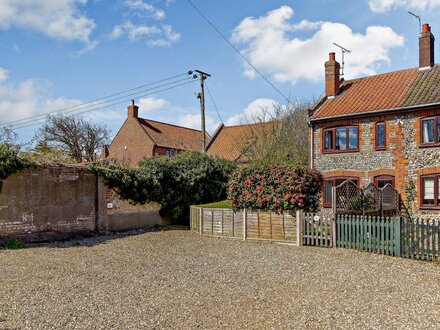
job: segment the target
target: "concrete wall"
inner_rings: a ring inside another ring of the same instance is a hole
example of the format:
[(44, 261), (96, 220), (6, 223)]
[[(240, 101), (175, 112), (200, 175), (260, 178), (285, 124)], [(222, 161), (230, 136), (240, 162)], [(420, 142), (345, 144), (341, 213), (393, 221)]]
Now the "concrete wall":
[(0, 242), (9, 239), (15, 238), (25, 241), (43, 241), (68, 238), (80, 235), (92, 235), (97, 232), (129, 230), (143, 228), (165, 223), (158, 214), (159, 204), (152, 205), (128, 207), (129, 203), (125, 201), (119, 201), (119, 207), (110, 207), (108, 196), (109, 189), (105, 186), (103, 178), (98, 178), (85, 168), (69, 166), (53, 166), (43, 168), (29, 169), (11, 176), (5, 180), (0, 182)]

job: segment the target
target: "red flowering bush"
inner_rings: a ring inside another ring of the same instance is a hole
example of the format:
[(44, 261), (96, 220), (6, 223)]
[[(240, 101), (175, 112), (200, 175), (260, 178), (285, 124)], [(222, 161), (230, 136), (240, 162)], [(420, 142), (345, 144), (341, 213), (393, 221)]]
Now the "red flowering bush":
[(281, 212), (298, 210), (311, 211), (315, 211), (318, 207), (323, 182), (322, 175), (317, 171), (305, 168), (284, 166), (254, 166), (248, 167), (240, 168), (229, 182), (228, 189), (228, 196), (234, 209), (259, 209), (270, 210)]

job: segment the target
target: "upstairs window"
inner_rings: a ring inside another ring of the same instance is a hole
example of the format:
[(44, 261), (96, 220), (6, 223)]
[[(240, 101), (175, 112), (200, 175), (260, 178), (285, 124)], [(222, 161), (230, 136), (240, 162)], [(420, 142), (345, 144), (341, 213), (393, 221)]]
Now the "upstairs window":
[(342, 127), (327, 129), (324, 130), (324, 152), (343, 152), (358, 151), (358, 127), (354, 126), (348, 127)]
[(376, 124), (376, 150), (385, 150), (386, 148), (386, 127), (384, 122), (380, 122)]
[(429, 208), (440, 208), (440, 192), (439, 194), (440, 186), (440, 174), (432, 174), (434, 175), (421, 176), (421, 195), (422, 207)]
[(174, 156), (174, 151), (171, 149), (166, 149), (165, 153), (166, 157), (171, 158)]
[(432, 118), (422, 119), (421, 122), (422, 132), (421, 137), (422, 145), (428, 146), (435, 145), (440, 145), (440, 117), (434, 117), (436, 118)]

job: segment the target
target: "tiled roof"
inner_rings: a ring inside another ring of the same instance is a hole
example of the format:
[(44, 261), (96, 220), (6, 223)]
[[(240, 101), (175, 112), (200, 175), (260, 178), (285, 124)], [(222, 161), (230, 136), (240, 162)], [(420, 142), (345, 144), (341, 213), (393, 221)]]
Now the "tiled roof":
[(208, 145), (207, 154), (213, 156), (219, 157), (234, 161), (245, 162), (248, 160), (246, 155), (250, 148), (257, 143), (261, 142), (264, 136), (270, 134), (274, 129), (274, 122), (268, 122), (266, 123), (261, 123), (241, 125), (231, 126), (225, 126), (222, 124), (213, 135), (210, 144)]
[[(179, 126), (147, 119), (138, 118), (139, 122), (145, 131), (147, 133), (157, 146), (174, 149), (201, 151), (201, 131)], [(209, 137), (207, 137), (207, 141), (209, 141)]]
[(316, 120), (334, 117), (360, 114), (371, 112), (423, 105), (427, 104), (440, 103), (440, 65), (436, 65), (432, 68), (427, 70), (420, 70), (416, 68), (409, 69), (352, 80), (347, 80), (342, 83), (340, 93), (335, 97), (327, 100), (311, 115), (311, 120)]

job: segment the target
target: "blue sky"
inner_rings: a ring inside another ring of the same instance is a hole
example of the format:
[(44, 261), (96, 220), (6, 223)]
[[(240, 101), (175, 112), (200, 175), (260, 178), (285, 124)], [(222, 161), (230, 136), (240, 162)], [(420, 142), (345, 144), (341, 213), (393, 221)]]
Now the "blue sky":
[[(285, 103), (282, 97), (242, 61), (229, 45), (203, 20), (185, 0), (0, 0), (0, 120), (2, 124), (60, 109), (186, 72), (190, 69), (200, 69), (213, 75), (207, 81), (224, 123), (235, 124), (248, 121), (247, 116), (275, 103)], [(418, 66), (418, 24), (406, 11), (411, 10), (423, 16), (423, 23), (431, 23), (434, 36), (440, 28), (437, 24), (440, 5), (439, 0), (308, 0), (239, 0), (192, 0), (227, 37), (239, 49), (287, 96), (294, 100), (317, 98), (323, 93), (323, 65), (330, 51), (338, 51), (331, 43), (336, 42), (352, 50), (346, 59), (346, 79)], [(195, 83), (139, 99), (135, 97), (143, 117), (199, 128), (199, 104), (195, 95), (199, 90), (199, 84)], [(85, 114), (88, 118), (106, 124), (114, 135), (125, 118), (127, 104), (111, 106)], [(207, 126), (211, 134), (220, 122), (211, 101), (207, 96)], [(30, 139), (38, 126), (16, 129), (22, 141)]]

